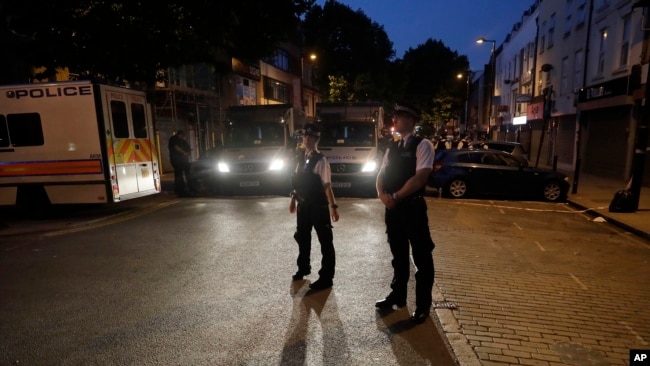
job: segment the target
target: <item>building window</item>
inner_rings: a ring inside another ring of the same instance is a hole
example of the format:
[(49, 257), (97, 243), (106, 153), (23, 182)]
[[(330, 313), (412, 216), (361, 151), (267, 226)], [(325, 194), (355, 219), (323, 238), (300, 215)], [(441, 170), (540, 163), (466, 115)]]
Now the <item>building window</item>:
[(628, 15), (622, 19), (622, 38), (620, 43), (621, 45), (619, 62), (619, 66), (623, 67), (628, 65), (629, 51), (630, 44), (631, 22), (631, 17), (632, 16)]
[(290, 86), (277, 80), (269, 78), (264, 78), (264, 96), (265, 98), (277, 101), (284, 103), (289, 103), (291, 99), (290, 96)]
[(264, 60), (264, 61), (273, 66), (277, 68), (285, 71), (289, 71), (289, 55), (287, 51), (281, 49), (275, 51), (274, 55)]
[(607, 33), (607, 29), (605, 28), (600, 31), (600, 37), (599, 52), (597, 66), (597, 75), (601, 75), (604, 73), (605, 65), (605, 55), (606, 47)]
[(547, 40), (549, 50), (554, 44), (555, 21), (555, 13), (553, 13), (550, 18), (548, 28), (548, 38)]
[(570, 89), (569, 80), (569, 58), (565, 56), (562, 60), (561, 69), (560, 93), (560, 95), (565, 95), (569, 94)]
[(579, 50), (575, 53), (574, 62), (574, 68), (573, 85), (575, 89), (583, 87), (583, 77), (584, 57), (583, 50)]
[(577, 0), (577, 5), (578, 5), (576, 13), (575, 22), (576, 20), (576, 29), (584, 25), (586, 20), (586, 0)]
[(568, 37), (571, 31), (572, 25), (571, 19), (572, 17), (572, 10), (573, 0), (567, 0), (565, 8), (565, 14), (566, 14), (565, 18), (564, 29), (564, 37)]

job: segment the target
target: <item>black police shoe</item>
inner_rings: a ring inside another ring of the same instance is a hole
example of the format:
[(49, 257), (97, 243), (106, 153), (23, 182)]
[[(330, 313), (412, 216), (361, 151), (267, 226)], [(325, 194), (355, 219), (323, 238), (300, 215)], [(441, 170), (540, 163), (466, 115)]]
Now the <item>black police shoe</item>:
[(419, 324), (423, 323), (430, 314), (429, 309), (425, 310), (417, 309), (416, 307), (416, 309), (413, 313), (410, 318), (414, 323)]
[(322, 290), (329, 288), (333, 286), (333, 282), (332, 279), (319, 278), (319, 279), (311, 284), (309, 285), (310, 289), (315, 291)]
[(384, 311), (393, 310), (394, 305), (395, 306), (399, 307), (403, 307), (407, 304), (405, 300), (397, 300), (389, 296), (384, 299), (380, 300), (375, 303), (376, 308), (379, 310)]

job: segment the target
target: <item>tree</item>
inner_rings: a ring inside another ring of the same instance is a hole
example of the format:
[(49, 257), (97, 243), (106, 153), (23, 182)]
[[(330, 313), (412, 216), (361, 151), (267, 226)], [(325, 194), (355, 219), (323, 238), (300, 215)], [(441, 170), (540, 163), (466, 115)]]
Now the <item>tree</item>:
[(469, 66), (467, 57), (449, 49), (442, 41), (428, 39), (425, 43), (421, 44), (414, 49), (410, 47), (405, 53), (402, 61), (407, 77), (404, 97), (416, 105), (423, 111), (424, 119), (436, 123), (444, 124), (452, 118), (454, 113), (462, 108), (462, 100), (466, 97), (465, 84), (457, 81), (456, 76), (459, 71), (467, 70)]
[[(330, 98), (331, 94), (335, 94), (337, 99), (341, 96), (355, 96), (355, 101), (384, 100), (392, 93), (390, 78), (391, 60), (394, 56), (393, 46), (382, 26), (370, 20), (361, 10), (353, 11), (349, 6), (341, 4), (334, 0), (327, 0), (322, 7), (317, 5), (311, 8), (306, 14), (303, 22), (304, 48), (317, 53), (319, 58), (318, 65), (319, 69), (318, 78), (315, 82), (324, 93), (326, 98)], [(348, 88), (345, 90), (329, 90), (331, 76), (337, 81), (342, 77), (346, 83), (337, 82), (336, 86)]]
[(0, 24), (0, 46), (3, 50), (0, 66), (3, 71), (0, 77), (0, 83), (28, 81), (34, 67), (44, 66), (43, 76), (52, 75), (58, 67), (66, 67), (91, 76), (100, 75), (114, 80), (125, 79), (152, 82), (158, 70), (187, 64), (204, 63), (214, 66), (215, 70), (230, 69), (230, 55), (246, 60), (256, 60), (271, 54), (281, 42), (295, 38), (300, 24), (300, 16), (312, 6), (315, 0), (250, 0), (228, 1), (198, 0), (141, 0), (137, 1), (73, 0), (47, 1), (38, 3), (16, 0), (7, 0), (0, 3), (0, 12), (4, 15)]

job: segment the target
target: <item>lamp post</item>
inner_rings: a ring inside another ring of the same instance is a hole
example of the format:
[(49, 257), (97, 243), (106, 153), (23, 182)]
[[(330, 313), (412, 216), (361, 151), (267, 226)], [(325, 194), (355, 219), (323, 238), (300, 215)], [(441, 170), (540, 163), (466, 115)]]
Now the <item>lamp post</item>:
[(493, 112), (492, 113), (493, 105), (493, 99), (495, 94), (496, 82), (496, 53), (495, 55), (496, 42), (495, 40), (491, 40), (480, 37), (476, 42), (480, 44), (487, 42), (491, 42), (492, 44), (490, 62), (491, 60), (491, 73), (490, 78), (492, 82), (491, 87), (491, 93), (489, 101), (489, 111), (487, 131), (489, 138), (490, 128), (490, 120), (492, 116)]
[[(467, 132), (469, 120), (468, 111), (469, 98), (470, 84), (471, 72), (470, 70), (466, 70), (465, 75), (464, 75), (466, 79), (466, 94), (464, 110), (464, 114), (465, 132)], [(460, 73), (457, 76), (458, 79), (462, 79), (464, 74)]]
[[(308, 74), (309, 78), (306, 78), (307, 75), (304, 62), (305, 56), (301, 54), (300, 60), (301, 64), (301, 83), (300, 81), (301, 110), (306, 113), (305, 108), (304, 91), (305, 85), (312, 86), (312, 79), (311, 74), (312, 66), (308, 66), (309, 72)], [(317, 57), (315, 53), (310, 53), (308, 56), (310, 62), (315, 61)], [(309, 82), (305, 82), (306, 79)]]

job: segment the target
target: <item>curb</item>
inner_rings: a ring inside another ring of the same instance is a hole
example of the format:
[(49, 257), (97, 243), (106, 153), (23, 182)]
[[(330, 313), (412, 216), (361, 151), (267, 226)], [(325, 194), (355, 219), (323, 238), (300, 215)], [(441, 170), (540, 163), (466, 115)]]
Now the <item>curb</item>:
[(568, 199), (567, 203), (574, 207), (584, 211), (591, 216), (598, 217), (602, 217), (606, 219), (610, 223), (634, 234), (644, 239), (650, 240), (650, 233), (625, 223), (601, 212), (596, 210), (596, 209), (585, 206), (575, 201)]

